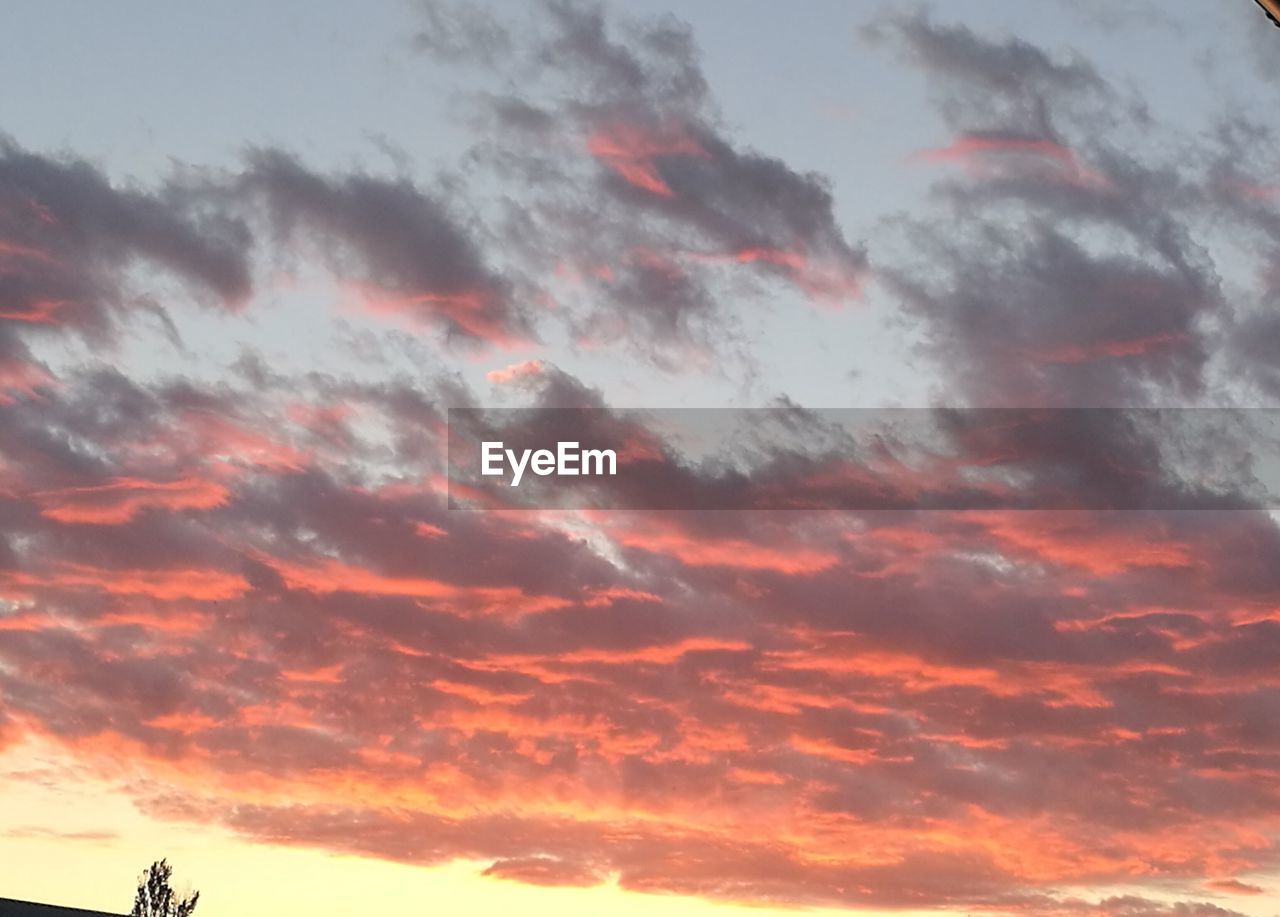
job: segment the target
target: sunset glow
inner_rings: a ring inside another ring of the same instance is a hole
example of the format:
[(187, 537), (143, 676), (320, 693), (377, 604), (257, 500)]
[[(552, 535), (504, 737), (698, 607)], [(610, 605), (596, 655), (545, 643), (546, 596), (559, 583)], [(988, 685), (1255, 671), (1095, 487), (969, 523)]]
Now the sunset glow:
[(1280, 896), (1280, 133), (1280, 35), (1249, 1), (811, 4), (412, 0), (150, 5), (13, 2), (0, 45), (0, 240), (0, 896), (123, 914), (140, 871), (163, 856), (200, 896), (196, 917), (389, 915), (1275, 917)]

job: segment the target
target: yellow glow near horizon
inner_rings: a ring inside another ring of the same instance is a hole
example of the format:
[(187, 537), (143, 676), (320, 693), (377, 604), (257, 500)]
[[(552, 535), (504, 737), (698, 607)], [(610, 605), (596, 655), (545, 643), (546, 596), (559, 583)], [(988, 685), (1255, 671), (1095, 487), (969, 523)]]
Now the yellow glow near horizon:
[(609, 884), (590, 888), (538, 887), (480, 875), (489, 862), (456, 862), (443, 866), (425, 867), (307, 849), (253, 843), (220, 828), (152, 819), (138, 810), (117, 783), (103, 780), (71, 764), (53, 748), (29, 741), (0, 755), (0, 896), (122, 913), (129, 909), (138, 874), (152, 861), (165, 856), (174, 867), (175, 887), (200, 889), (199, 917), (306, 914), (310, 917), (349, 917), (354, 914), (509, 915), (555, 915), (559, 917), (637, 917), (656, 914), (673, 917), (723, 917), (735, 913), (772, 917), (831, 914), (856, 915), (859, 911), (818, 909), (802, 910), (718, 903), (694, 898), (633, 893)]
[[(625, 891), (612, 884), (587, 888), (539, 887), (481, 875), (490, 862), (458, 862), (428, 867), (326, 852), (316, 849), (255, 843), (219, 827), (156, 819), (138, 810), (122, 787), (128, 780), (106, 780), (68, 759), (64, 751), (30, 738), (0, 754), (0, 896), (119, 913), (129, 910), (138, 876), (151, 861), (165, 856), (174, 867), (175, 888), (201, 890), (197, 917), (289, 917), (350, 917), (357, 914), (485, 917), (489, 915), (554, 915), (558, 917), (746, 917), (855, 917), (872, 914), (905, 917), (978, 912), (767, 907)], [(1266, 898), (1220, 900), (1221, 904), (1252, 917), (1271, 917)], [(1075, 890), (1086, 901), (1131, 893), (1165, 900), (1147, 887)]]

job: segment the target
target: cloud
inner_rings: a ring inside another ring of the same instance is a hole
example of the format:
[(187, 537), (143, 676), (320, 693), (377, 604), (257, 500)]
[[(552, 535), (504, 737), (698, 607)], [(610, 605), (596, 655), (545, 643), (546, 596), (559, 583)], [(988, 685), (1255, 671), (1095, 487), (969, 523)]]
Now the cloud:
[(1178, 902), (1170, 904), (1154, 901), (1137, 896), (1110, 897), (1099, 903), (1095, 912), (1110, 917), (1172, 917), (1238, 917), (1239, 912), (1224, 908), (1205, 902)]
[(491, 15), (471, 5), (460, 3), (447, 4), (433, 1), (419, 4), (418, 9), (424, 21), (423, 29), (415, 35), (413, 40), (416, 48), (449, 61), (464, 61), (477, 60), (485, 64), (493, 64), (502, 55), (510, 51), (512, 41), (509, 31)]
[(1243, 882), (1237, 879), (1220, 879), (1205, 883), (1208, 890), (1246, 896), (1262, 895), (1266, 893), (1265, 889), (1259, 886)]
[(262, 201), (276, 231), (288, 241), (313, 243), (342, 277), (349, 281), (356, 305), (375, 313), (404, 317), (412, 323), (441, 325), (449, 336), (507, 346), (524, 339), (530, 329), (516, 308), (506, 283), (486, 265), (481, 249), (443, 203), (404, 180), (387, 180), (361, 174), (328, 177), (309, 171), (292, 156), (277, 150), (254, 151), (238, 184), (245, 194)]
[(207, 209), (190, 199), (178, 183), (155, 190), (116, 183), (92, 164), (68, 155), (51, 156), (27, 150), (6, 138), (0, 138), (0, 405), (39, 399), (44, 391), (57, 384), (56, 374), (31, 348), (73, 334), (97, 347), (119, 340), (133, 314), (156, 316), (172, 337), (174, 328), (168, 304), (162, 305), (151, 287), (137, 283), (136, 275), (142, 267), (159, 276), (175, 279), (192, 300), (230, 313), (242, 308), (252, 293), (252, 236), (246, 224), (233, 214)]
[(490, 371), (486, 374), (486, 378), (494, 384), (503, 385), (516, 383), (529, 379), (534, 379), (543, 375), (547, 368), (542, 360), (526, 360), (503, 368)]
[(1109, 93), (1108, 86), (1092, 65), (1079, 57), (1057, 58), (1036, 45), (1019, 38), (995, 39), (980, 35), (964, 25), (939, 23), (924, 12), (886, 15), (863, 28), (863, 35), (873, 42), (890, 43), (897, 47), (910, 63), (925, 72), (938, 88), (941, 111), (949, 122), (983, 130), (1031, 126), (1043, 135), (1052, 131), (1053, 104), (1065, 100), (1072, 104), (1078, 97)]
[(251, 240), (246, 225), (229, 215), (204, 211), (185, 200), (179, 188), (155, 192), (113, 184), (101, 171), (80, 159), (50, 157), (28, 151), (7, 140), (0, 144), (0, 312), (6, 329), (12, 325), (73, 327), (86, 332), (106, 332), (111, 328), (112, 311), (136, 306), (136, 301), (126, 295), (125, 271), (139, 261), (167, 271), (184, 281), (193, 292), (235, 309), (252, 292), (248, 256)]
[[(42, 484), (9, 490), (0, 502), (8, 554), (0, 556), (0, 681), (10, 718), (88, 762), (128, 758), (142, 775), (132, 792), (153, 815), (221, 823), (253, 839), (431, 864), (459, 857), (492, 861), (491, 875), (529, 883), (590, 885), (613, 875), (624, 888), (740, 901), (1102, 914), (1215, 914), (1135, 899), (1075, 903), (1061, 887), (1124, 885), (1153, 869), (1190, 896), (1211, 877), (1269, 870), (1277, 857), (1265, 831), (1278, 800), (1266, 774), (1274, 762), (1276, 529), (1255, 513), (541, 513), (451, 513), (427, 482), (444, 457), (436, 390), (314, 377), (213, 392), (171, 382), (127, 385), (70, 373), (41, 405), (11, 404), (5, 430), (47, 430), (0, 442), (11, 465), (15, 442), (50, 450), (51, 465), (22, 460), (23, 476), (95, 472), (91, 507), (111, 509), (112, 524), (87, 524), (49, 516), (82, 492)], [(142, 488), (131, 445), (159, 435), (194, 406), (307, 452), (299, 463), (235, 459), (236, 437), (213, 448), (161, 441), (197, 481), (217, 467), (226, 500), (204, 508), (158, 500), (123, 508)], [(532, 399), (600, 398), (547, 364), (529, 378)], [(335, 438), (298, 404), (324, 404), (339, 394), (362, 421)], [(394, 441), (403, 474), (384, 480), (364, 460)], [(60, 443), (91, 438), (95, 463), (57, 451)], [(761, 823), (791, 825), (786, 833), (759, 832)], [(89, 397), (109, 411), (80, 410)]]
[(117, 833), (111, 830), (64, 832), (36, 826), (25, 826), (7, 829), (0, 834), (2, 837), (17, 839), (50, 840), (76, 842), (110, 843), (117, 839)]
[(183, 478), (171, 481), (158, 482), (147, 480), (118, 479), (105, 484), (40, 492), (33, 496), (43, 505), (42, 513), (49, 518), (63, 522), (97, 524), (116, 524), (127, 522), (150, 505), (175, 509), (207, 509), (224, 504), (229, 493), (220, 483), (192, 478)]
[(973, 403), (987, 405), (1103, 405), (1187, 402), (1207, 391), (1216, 326), (1229, 314), (1215, 261), (1190, 228), (1204, 219), (1204, 193), (1157, 153), (1146, 155), (1139, 130), (1150, 121), (1141, 101), (1123, 96), (1088, 63), (1076, 57), (1056, 57), (1018, 38), (994, 39), (917, 14), (886, 16), (867, 30), (871, 37), (891, 45), (930, 80), (942, 119), (959, 135), (947, 146), (917, 154), (919, 162), (964, 164), (966, 175), (940, 184), (937, 194), (951, 216), (945, 232), (936, 221), (908, 217), (900, 226), (915, 257), (899, 265), (885, 265), (881, 277), (923, 322), (925, 345)]
[(515, 880), (535, 885), (566, 886), (593, 886), (601, 883), (602, 877), (585, 864), (548, 857), (530, 857), (521, 859), (510, 859), (496, 861), (483, 871), (483, 875)]
[[(622, 411), (552, 347), (494, 362), (485, 382), (523, 410), (521, 434), (555, 435), (566, 408), (592, 408), (592, 435), (638, 459), (643, 476), (604, 483), (590, 509), (462, 511), (447, 504), (448, 408), (482, 404), (453, 358), (478, 346), (630, 336), (641, 356), (678, 369), (690, 354), (714, 353), (780, 289), (825, 308), (859, 299), (872, 256), (838, 220), (834, 185), (747, 142), (721, 118), (691, 30), (673, 18), (618, 17), (592, 5), (547, 2), (524, 22), (469, 6), (424, 5), (418, 47), (450, 68), (468, 62), (487, 90), (462, 99), (485, 134), (450, 181), (314, 169), (286, 150), (257, 148), (226, 173), (187, 171), (152, 189), (121, 185), (86, 163), (4, 147), (0, 164), (0, 732), (7, 745), (42, 737), (88, 767), (130, 766), (129, 794), (151, 817), (218, 824), (253, 840), (427, 864), (465, 858), (510, 881), (696, 895), (721, 901), (1121, 917), (1233, 917), (1204, 893), (1247, 894), (1277, 869), (1280, 533), (1251, 500), (1240, 429), (1228, 420), (1181, 432), (1112, 412), (1025, 413), (1025, 423), (989, 424), (957, 405), (1163, 405), (1274, 389), (1269, 279), (1251, 302), (1232, 296), (1209, 228), (1221, 220), (1265, 261), (1280, 234), (1263, 162), (1233, 154), (1267, 135), (1235, 121), (1179, 150), (1180, 164), (1132, 136), (1152, 128), (1141, 107), (1083, 59), (918, 16), (888, 15), (870, 30), (933, 83), (940, 137), (914, 164), (936, 182), (927, 208), (887, 221), (908, 255), (876, 239), (876, 282), (937, 362), (944, 407), (926, 414), (949, 449), (913, 466), (906, 443), (856, 441), (784, 399), (736, 468), (694, 461), (638, 413)], [(60, 336), (127, 337), (131, 310), (150, 307), (133, 269), (176, 276), (183, 294), (252, 319), (253, 266), (292, 258), (320, 265), (342, 282), (362, 329), (390, 318), (443, 337), (437, 364), (289, 367), (252, 352), (214, 373), (57, 358)], [(1031, 492), (1080, 501), (1074, 510), (1008, 509), (985, 471), (1000, 466)], [(826, 500), (927, 498), (894, 510), (811, 511)], [(680, 511), (620, 511), (627, 499), (658, 495)], [(800, 497), (794, 510), (760, 511), (778, 494)], [(762, 448), (781, 429), (804, 448)]]
[[(831, 184), (820, 175), (799, 171), (734, 139), (721, 123), (690, 30), (674, 18), (613, 17), (602, 7), (584, 3), (541, 3), (510, 54), (497, 61), (483, 52), (474, 56), (504, 81), (501, 93), (471, 98), (488, 138), (477, 156), (501, 176), (521, 182), (522, 194), (512, 202), (508, 243), (531, 276), (546, 276), (548, 261), (557, 261), (571, 288), (554, 290), (555, 301), (569, 307), (581, 341), (599, 345), (625, 336), (664, 365), (677, 366), (690, 347), (716, 352), (723, 342), (731, 312), (720, 301), (748, 284), (758, 295), (762, 284), (779, 284), (816, 303), (842, 305), (859, 299), (869, 263), (864, 248), (847, 240), (835, 217)], [(437, 3), (426, 6), (433, 30), (447, 34), (466, 29), (473, 12)]]

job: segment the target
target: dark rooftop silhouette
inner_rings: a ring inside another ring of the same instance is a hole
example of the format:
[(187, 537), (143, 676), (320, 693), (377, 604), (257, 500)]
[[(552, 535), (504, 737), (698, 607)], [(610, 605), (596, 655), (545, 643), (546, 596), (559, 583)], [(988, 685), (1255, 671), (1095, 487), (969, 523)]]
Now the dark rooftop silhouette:
[(98, 911), (4, 898), (0, 898), (0, 917), (123, 917), (120, 915)]

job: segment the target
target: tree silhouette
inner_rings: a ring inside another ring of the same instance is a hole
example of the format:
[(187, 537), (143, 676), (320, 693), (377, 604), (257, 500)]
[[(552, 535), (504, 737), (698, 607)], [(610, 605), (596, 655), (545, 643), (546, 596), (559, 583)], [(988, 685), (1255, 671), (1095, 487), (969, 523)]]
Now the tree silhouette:
[(177, 897), (171, 885), (172, 867), (168, 864), (166, 858), (152, 864), (139, 880), (133, 907), (129, 917), (188, 917), (195, 910), (199, 897), (198, 890), (183, 898)]

